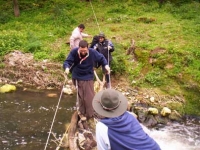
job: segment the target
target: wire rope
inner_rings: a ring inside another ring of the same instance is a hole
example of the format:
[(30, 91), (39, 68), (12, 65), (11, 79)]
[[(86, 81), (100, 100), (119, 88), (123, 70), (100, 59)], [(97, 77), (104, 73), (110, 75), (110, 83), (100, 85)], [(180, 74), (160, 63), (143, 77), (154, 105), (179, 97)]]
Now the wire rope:
[[(98, 26), (99, 32), (101, 32), (99, 24), (94, 10), (91, 0), (90, 0), (90, 4), (95, 18), (97, 26)], [(109, 88), (111, 88), (111, 83), (110, 76), (110, 72), (108, 75), (109, 80), (108, 78), (110, 86)], [(109, 61), (109, 56), (110, 54), (108, 49), (108, 65), (110, 68)]]
[(95, 18), (97, 26), (98, 26), (99, 32), (101, 32), (99, 24), (95, 13), (94, 10), (91, 0), (90, 0), (90, 4)]
[(50, 135), (52, 131), (53, 126), (56, 116), (59, 106), (63, 92), (64, 87), (67, 80), (67, 78), (65, 75), (65, 79), (61, 92), (58, 102), (57, 107), (56, 105), (56, 110), (54, 114), (54, 115), (50, 129), (47, 140), (45, 146), (44, 150), (46, 150), (47, 146), (49, 141)]

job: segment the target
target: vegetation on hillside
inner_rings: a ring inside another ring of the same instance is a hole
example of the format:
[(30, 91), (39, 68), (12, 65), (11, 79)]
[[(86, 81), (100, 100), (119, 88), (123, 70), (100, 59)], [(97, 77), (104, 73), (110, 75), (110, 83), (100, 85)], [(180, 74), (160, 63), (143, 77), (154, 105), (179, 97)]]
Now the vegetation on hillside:
[[(113, 75), (124, 75), (125, 72), (133, 86), (158, 88), (167, 93), (173, 95), (181, 95), (185, 97), (187, 101), (185, 107), (185, 113), (190, 114), (195, 114), (200, 115), (200, 30), (200, 5), (199, 1), (180, 0), (166, 1), (160, 4), (158, 0), (128, 0), (124, 1), (118, 0), (91, 0), (92, 3), (82, 0), (45, 0), (41, 1), (37, 0), (19, 0), (20, 16), (14, 18), (13, 5), (12, 1), (4, 0), (0, 2), (0, 8), (1, 12), (0, 17), (0, 53), (1, 61), (4, 55), (14, 50), (33, 53), (36, 60), (50, 59), (50, 60), (62, 63), (69, 51), (69, 46), (65, 43), (69, 41), (70, 32), (79, 24), (84, 23), (86, 27), (85, 32), (90, 34), (95, 35), (102, 31), (106, 34), (107, 38), (112, 40), (117, 50), (113, 53), (114, 59), (112, 65)], [(131, 44), (130, 42), (133, 38), (135, 41), (135, 48), (133, 54), (127, 56), (127, 51)], [(5, 64), (1, 63), (0, 67), (3, 68)], [(93, 39), (86, 39), (90, 42)], [(97, 17), (97, 23), (95, 16)]]

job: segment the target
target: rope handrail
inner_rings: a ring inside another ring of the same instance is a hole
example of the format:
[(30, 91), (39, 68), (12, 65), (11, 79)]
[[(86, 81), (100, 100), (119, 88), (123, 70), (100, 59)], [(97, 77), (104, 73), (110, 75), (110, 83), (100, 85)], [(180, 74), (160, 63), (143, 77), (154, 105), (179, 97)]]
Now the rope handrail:
[(58, 102), (57, 107), (56, 105), (56, 110), (54, 114), (54, 115), (50, 129), (47, 140), (45, 146), (44, 150), (46, 150), (48, 142), (49, 142), (50, 135), (52, 131), (53, 126), (56, 116), (59, 106), (63, 92), (64, 87), (67, 80), (67, 78), (65, 75), (65, 79), (61, 92)]
[(95, 13), (94, 10), (91, 0), (90, 0), (90, 4), (92, 8), (93, 13), (97, 24), (99, 31), (100, 32), (101, 32), (99, 24)]
[[(93, 13), (96, 21), (97, 27), (98, 25), (99, 32), (101, 32), (99, 24), (94, 10), (91, 0), (90, 0), (90, 4), (92, 8)], [(111, 79), (110, 81), (111, 76), (110, 78), (110, 72), (108, 75), (109, 80), (108, 78), (110, 85), (109, 89), (110, 87), (111, 89)], [(108, 66), (110, 66), (109, 61), (109, 56), (110, 54), (108, 49)]]

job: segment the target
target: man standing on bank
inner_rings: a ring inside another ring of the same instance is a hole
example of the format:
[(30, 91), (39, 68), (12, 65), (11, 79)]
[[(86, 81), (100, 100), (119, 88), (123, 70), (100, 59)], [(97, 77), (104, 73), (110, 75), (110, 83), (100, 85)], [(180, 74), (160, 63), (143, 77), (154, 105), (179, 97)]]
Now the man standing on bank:
[(79, 46), (79, 42), (84, 39), (82, 38), (84, 37), (90, 37), (92, 36), (85, 33), (83, 33), (83, 32), (85, 28), (84, 24), (80, 24), (79, 26), (74, 29), (71, 36), (70, 37), (70, 48), (71, 50), (78, 47)]
[(105, 117), (99, 121), (96, 125), (96, 133), (97, 149), (100, 150), (161, 150), (158, 144), (146, 133), (144, 131), (142, 127), (138, 121), (130, 112), (126, 111), (128, 103), (126, 98), (123, 94), (116, 90), (112, 89), (106, 89), (96, 94), (93, 100), (93, 108), (100, 116)]
[(74, 84), (77, 88), (78, 96), (79, 112), (88, 119), (92, 117), (93, 117), (94, 111), (92, 105), (92, 100), (94, 96), (95, 92), (94, 91), (94, 77), (93, 64), (97, 62), (98, 63), (102, 64), (105, 68), (108, 74), (110, 73), (110, 68), (104, 56), (93, 49), (89, 48), (88, 49), (88, 44), (86, 40), (81, 40), (79, 44), (79, 47), (72, 50), (69, 54), (64, 62), (63, 67), (65, 69), (65, 73), (68, 74), (70, 69), (72, 73), (72, 80)]
[[(112, 60), (112, 56), (111, 54), (114, 50), (114, 46), (110, 40), (107, 40), (104, 33), (100, 33), (98, 36), (99, 40), (97, 44), (94, 45), (94, 49), (98, 51), (99, 53), (103, 54), (107, 61), (108, 61), (110, 67), (111, 65)], [(106, 88), (110, 88), (110, 79), (108, 74), (106, 74), (105, 69), (102, 65), (102, 68), (103, 72), (106, 77)], [(98, 65), (94, 67), (99, 67), (100, 64), (96, 64)]]

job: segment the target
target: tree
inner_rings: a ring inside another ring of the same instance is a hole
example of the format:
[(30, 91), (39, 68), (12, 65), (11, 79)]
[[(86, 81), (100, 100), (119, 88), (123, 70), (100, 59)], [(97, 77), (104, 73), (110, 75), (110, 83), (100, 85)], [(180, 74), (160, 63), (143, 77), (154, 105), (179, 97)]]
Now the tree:
[(14, 8), (14, 13), (15, 17), (19, 17), (20, 16), (20, 12), (18, 2), (18, 0), (13, 0)]

